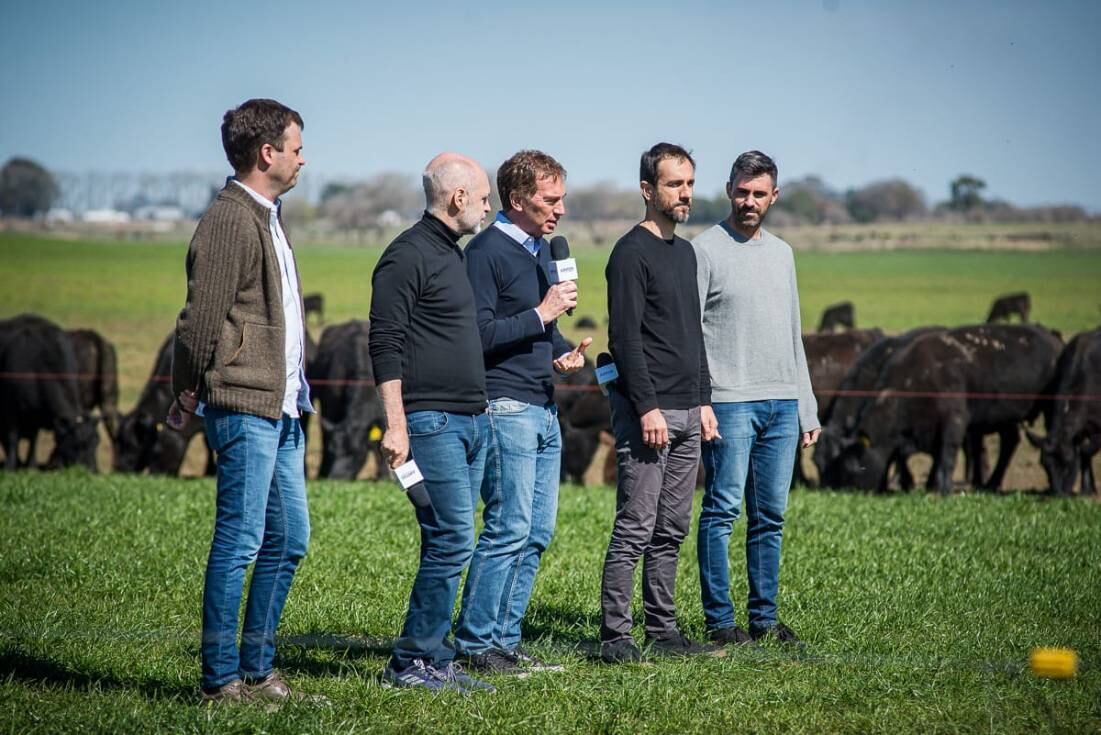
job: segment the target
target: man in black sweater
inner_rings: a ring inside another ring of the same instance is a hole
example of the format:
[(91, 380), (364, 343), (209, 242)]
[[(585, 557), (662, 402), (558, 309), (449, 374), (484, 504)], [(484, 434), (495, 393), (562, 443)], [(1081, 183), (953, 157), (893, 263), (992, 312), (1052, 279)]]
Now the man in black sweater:
[(396, 238), (385, 251), (373, 273), (369, 349), (388, 424), (381, 446), (391, 469), (399, 468), (411, 454), (419, 469), (430, 504), (415, 507), (421, 531), (420, 565), (413, 586), (404, 625), (382, 677), (386, 685), (429, 689), (494, 690), (492, 686), (468, 677), (454, 662), (454, 648), (447, 639), (460, 578), (470, 558), (474, 541), (474, 513), (482, 478), (489, 435), (481, 344), (475, 319), (474, 299), (458, 243), (462, 235), (476, 233), (489, 210), (489, 180), (477, 162), (458, 154), (444, 153), (431, 160), (423, 175), (427, 209), (421, 220)]
[(551, 284), (551, 257), (545, 237), (553, 233), (564, 210), (566, 172), (555, 159), (539, 151), (520, 151), (505, 162), (496, 173), (502, 208), (493, 225), (474, 238), (466, 250), (467, 270), (473, 289), (485, 362), (491, 436), (481, 494), (485, 504), (484, 524), (467, 576), (455, 639), (470, 668), (488, 673), (524, 676), (533, 671), (561, 670), (560, 666), (543, 663), (520, 647), (521, 623), (527, 608), (540, 560), (553, 535), (556, 517), (562, 441), (553, 396), (553, 371), (571, 372), (584, 366), (583, 352), (591, 338), (573, 351), (557, 331), (555, 319), (576, 303), (577, 285), (572, 281)]
[(633, 575), (639, 559), (644, 558), (643, 589), (646, 639), (653, 654), (678, 656), (721, 652), (718, 647), (701, 645), (685, 638), (676, 625), (674, 593), (679, 548), (690, 526), (692, 498), (700, 455), (700, 441), (717, 437), (715, 417), (710, 407), (710, 380), (702, 336), (700, 304), (696, 283), (696, 259), (691, 243), (675, 235), (676, 224), (688, 220), (694, 182), (694, 162), (689, 153), (679, 146), (661, 142), (642, 155), (639, 186), (646, 206), (646, 218), (617, 242), (606, 266), (609, 314), (609, 346), (620, 375), (609, 395), (616, 443), (618, 477), (616, 517), (604, 564), (602, 582), (601, 658), (610, 663), (641, 660), (641, 653), (631, 636)]

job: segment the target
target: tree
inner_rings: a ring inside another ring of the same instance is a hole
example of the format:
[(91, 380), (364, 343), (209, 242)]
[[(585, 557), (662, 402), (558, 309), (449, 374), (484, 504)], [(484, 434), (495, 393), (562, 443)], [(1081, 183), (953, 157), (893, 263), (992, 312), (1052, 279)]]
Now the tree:
[(984, 202), (981, 196), (981, 192), (986, 186), (985, 181), (969, 174), (963, 174), (951, 182), (949, 208), (962, 212), (967, 212), (982, 206)]
[(864, 223), (878, 221), (903, 220), (924, 214), (927, 210), (923, 194), (903, 179), (889, 179), (866, 185), (860, 189), (850, 190), (846, 196), (846, 206), (851, 216), (855, 221)]
[(23, 158), (11, 158), (0, 170), (0, 214), (19, 217), (30, 217), (47, 212), (60, 194), (59, 186), (51, 173), (35, 161)]

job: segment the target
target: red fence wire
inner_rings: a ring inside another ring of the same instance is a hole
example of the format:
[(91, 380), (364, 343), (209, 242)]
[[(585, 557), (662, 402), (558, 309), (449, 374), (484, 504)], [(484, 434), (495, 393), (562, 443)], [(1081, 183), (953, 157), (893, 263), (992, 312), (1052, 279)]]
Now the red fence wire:
[[(823, 389), (813, 391), (819, 396), (900, 398), (904, 399), (925, 398), (956, 398), (980, 400), (1043, 401), (1065, 400), (1075, 402), (1101, 402), (1101, 394), (1050, 394), (936, 391), (911, 391), (890, 389), (878, 390), (859, 390)], [(63, 380), (93, 381), (99, 378), (96, 374), (44, 372), (0, 372), (0, 381), (14, 381)], [(309, 384), (318, 385), (375, 386), (375, 381), (364, 379), (311, 379)], [(557, 384), (555, 390), (565, 392), (593, 392), (600, 389), (596, 384), (583, 385)], [(150, 381), (160, 383), (169, 383), (171, 379), (167, 376), (153, 376)]]

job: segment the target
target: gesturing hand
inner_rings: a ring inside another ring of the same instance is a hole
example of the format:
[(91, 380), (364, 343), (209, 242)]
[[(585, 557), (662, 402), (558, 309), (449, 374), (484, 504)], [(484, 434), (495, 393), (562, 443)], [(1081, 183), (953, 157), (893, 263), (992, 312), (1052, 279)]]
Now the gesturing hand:
[(580, 344), (573, 350), (564, 354), (552, 362), (555, 370), (561, 374), (568, 374), (576, 371), (584, 366), (584, 351), (591, 345), (593, 340), (589, 337), (582, 340)]

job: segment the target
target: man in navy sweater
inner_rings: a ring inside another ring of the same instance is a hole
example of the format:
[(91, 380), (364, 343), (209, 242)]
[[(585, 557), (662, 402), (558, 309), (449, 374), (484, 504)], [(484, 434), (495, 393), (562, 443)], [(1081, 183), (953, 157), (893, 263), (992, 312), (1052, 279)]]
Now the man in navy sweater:
[(563, 670), (540, 661), (520, 648), (521, 622), (527, 608), (541, 556), (551, 540), (555, 526), (562, 440), (553, 397), (553, 370), (570, 373), (584, 365), (583, 353), (591, 338), (572, 351), (555, 327), (555, 319), (576, 304), (577, 287), (573, 281), (551, 283), (549, 247), (544, 238), (552, 233), (565, 212), (565, 170), (555, 159), (539, 151), (520, 151), (498, 169), (498, 189), (503, 208), (493, 225), (474, 238), (465, 252), (467, 273), (474, 293), (477, 323), (484, 355), (491, 438), (481, 492), (484, 503), (484, 527), (470, 563), (456, 635), (456, 644), (471, 668), (485, 673), (524, 676), (533, 671)]

